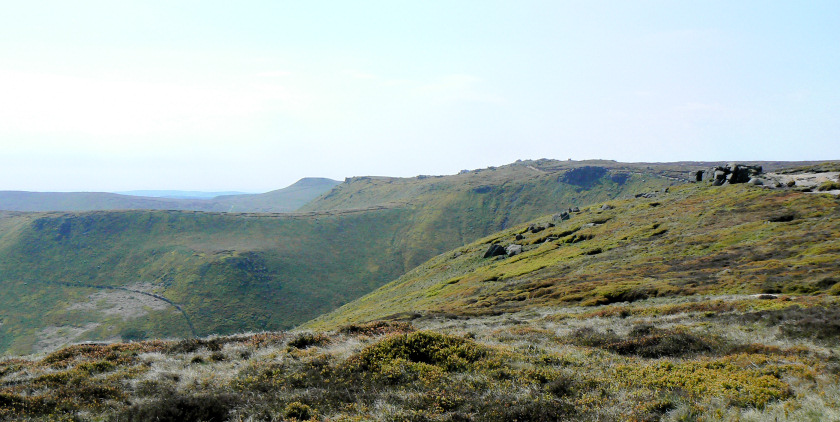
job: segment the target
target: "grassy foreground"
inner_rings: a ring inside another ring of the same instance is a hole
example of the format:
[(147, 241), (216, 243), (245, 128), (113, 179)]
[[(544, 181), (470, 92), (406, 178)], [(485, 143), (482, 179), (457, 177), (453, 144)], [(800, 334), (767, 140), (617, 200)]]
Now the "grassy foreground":
[(766, 300), (735, 296), (715, 296), (682, 301), (649, 299), (629, 305), (583, 308), (543, 308), (525, 312), (468, 318), (425, 317), (406, 324), (381, 322), (345, 326), (327, 333), (279, 332), (178, 341), (152, 341), (107, 345), (77, 345), (43, 356), (0, 361), (0, 417), (10, 420), (171, 421), (304, 421), (544, 421), (567, 420), (640, 421), (666, 420), (681, 421), (823, 421), (840, 419), (837, 298), (802, 296)]

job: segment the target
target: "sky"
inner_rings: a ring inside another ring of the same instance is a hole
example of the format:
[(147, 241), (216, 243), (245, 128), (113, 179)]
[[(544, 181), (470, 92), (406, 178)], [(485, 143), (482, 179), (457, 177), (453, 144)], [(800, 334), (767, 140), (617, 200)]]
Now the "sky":
[(404, 176), (443, 174), (537, 158), (637, 161), (827, 160), (840, 157), (840, 1), (527, 1), (364, 1), (34, 1), (4, 2), (0, 22), (0, 190), (65, 191), (120, 191), (137, 189), (228, 190), (263, 192), (286, 186), (303, 177)]

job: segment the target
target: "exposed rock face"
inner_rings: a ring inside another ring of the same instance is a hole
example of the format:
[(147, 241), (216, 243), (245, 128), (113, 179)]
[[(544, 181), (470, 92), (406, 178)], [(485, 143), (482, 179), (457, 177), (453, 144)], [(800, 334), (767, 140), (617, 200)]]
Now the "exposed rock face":
[(755, 178), (763, 171), (761, 166), (744, 165), (735, 163), (730, 163), (726, 166), (719, 166), (706, 172), (713, 177), (710, 178), (713, 185), (718, 186), (729, 184), (746, 183)]
[(608, 171), (606, 168), (594, 166), (584, 166), (567, 171), (560, 179), (560, 181), (569, 184), (585, 187), (595, 184), (598, 180), (606, 175)]
[(517, 244), (510, 244), (512, 245), (508, 245), (505, 249), (507, 256), (511, 257), (521, 253), (522, 251), (522, 246)]
[(496, 256), (504, 255), (507, 253), (506, 252), (505, 248), (500, 245), (496, 244), (492, 244), (485, 253), (483, 257), (484, 258), (488, 258)]

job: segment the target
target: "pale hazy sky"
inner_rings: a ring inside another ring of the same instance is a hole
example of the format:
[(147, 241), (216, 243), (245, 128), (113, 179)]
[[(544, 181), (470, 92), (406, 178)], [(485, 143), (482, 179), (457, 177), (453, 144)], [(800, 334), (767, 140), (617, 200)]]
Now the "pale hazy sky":
[(304, 176), (392, 175), (443, 174), (530, 158), (602, 158), (623, 161), (840, 159), (840, 1), (451, 1), (4, 1), (0, 15), (0, 190), (93, 191), (164, 189), (265, 191), (283, 187)]

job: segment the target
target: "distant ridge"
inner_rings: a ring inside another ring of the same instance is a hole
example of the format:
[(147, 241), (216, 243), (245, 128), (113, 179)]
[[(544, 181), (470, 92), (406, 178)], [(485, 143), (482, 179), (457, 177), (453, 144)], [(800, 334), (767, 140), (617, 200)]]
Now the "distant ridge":
[[(62, 211), (67, 212), (121, 210), (172, 210), (222, 212), (293, 212), (312, 200), (330, 190), (341, 182), (325, 178), (304, 178), (288, 187), (260, 194), (244, 194), (233, 192), (217, 192), (213, 193), (180, 191), (135, 191), (119, 193), (93, 192), (48, 192), (0, 191), (0, 210), (34, 212)], [(214, 196), (207, 198), (187, 197), (198, 194)], [(171, 197), (165, 197), (167, 192), (172, 193)]]
[(166, 190), (133, 190), (131, 191), (126, 191), (112, 192), (118, 194), (123, 195), (145, 197), (165, 198), (184, 199), (211, 199), (219, 196), (242, 195), (253, 194), (253, 193), (237, 191), (214, 192), (196, 191)]

